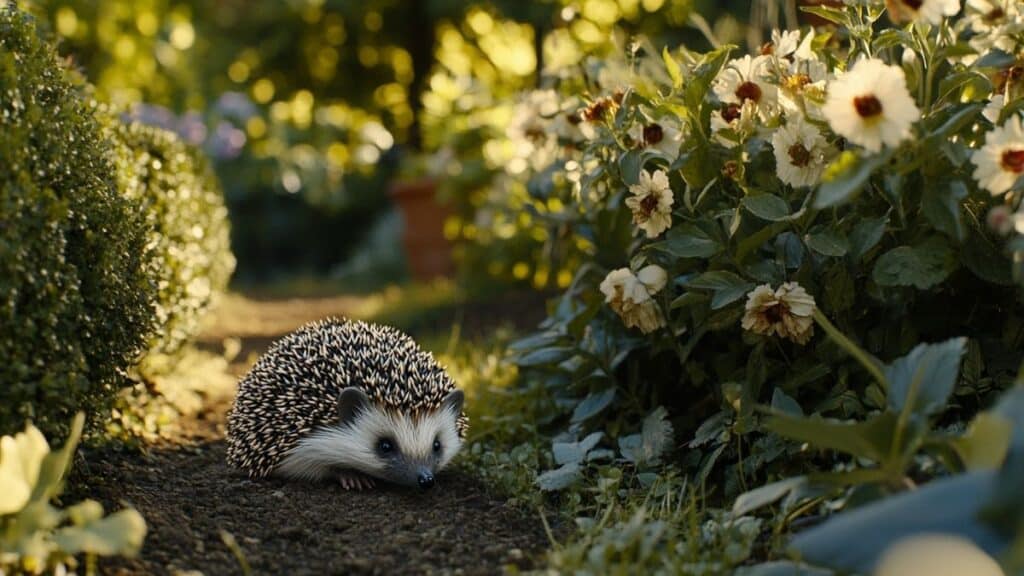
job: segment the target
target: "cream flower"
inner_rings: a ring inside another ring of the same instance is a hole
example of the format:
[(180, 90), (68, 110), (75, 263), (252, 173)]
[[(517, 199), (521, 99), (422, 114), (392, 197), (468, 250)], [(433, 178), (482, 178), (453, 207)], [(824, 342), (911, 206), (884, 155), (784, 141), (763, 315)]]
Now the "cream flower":
[(1004, 572), (995, 560), (971, 541), (963, 537), (950, 534), (927, 533), (908, 536), (897, 541), (888, 548), (879, 561), (874, 576), (908, 576), (912, 575), (943, 576), (1004, 576)]
[(1002, 195), (1012, 188), (1015, 183), (1024, 173), (1024, 132), (1020, 115), (1014, 115), (1001, 126), (993, 129), (987, 134), (984, 146), (972, 154), (972, 161), (976, 166), (973, 175), (981, 187), (986, 188), (994, 196)]
[(775, 292), (767, 284), (759, 286), (749, 293), (741, 323), (744, 329), (760, 334), (770, 336), (774, 334), (800, 344), (806, 344), (813, 334), (813, 313), (816, 307), (814, 299), (800, 286), (795, 282), (783, 283)]
[(609, 273), (600, 285), (600, 289), (605, 296), (605, 301), (622, 319), (627, 328), (637, 327), (644, 333), (649, 333), (663, 326), (665, 322), (660, 310), (652, 297), (663, 289), (667, 281), (667, 272), (657, 265), (650, 265), (641, 269), (635, 276), (629, 268), (620, 268)]
[(847, 73), (831, 83), (823, 112), (834, 131), (871, 152), (879, 152), (883, 146), (896, 146), (911, 135), (910, 126), (920, 118), (920, 112), (908, 91), (903, 70), (896, 66), (890, 66), (877, 59), (867, 58), (858, 61)]
[(768, 66), (771, 61), (770, 57), (764, 56), (753, 57), (747, 55), (742, 58), (730, 61), (717, 77), (713, 85), (714, 92), (723, 103), (741, 105), (751, 101), (755, 106), (758, 114), (764, 121), (775, 114), (777, 99), (777, 89), (768, 79)]
[(886, 0), (887, 9), (892, 20), (896, 22), (925, 22), (937, 25), (941, 23), (944, 17), (955, 16), (960, 10), (960, 0)]
[(833, 150), (817, 128), (797, 118), (774, 132), (772, 139), (778, 177), (784, 182), (795, 187), (813, 186), (818, 183)]
[(629, 129), (628, 134), (637, 145), (646, 148), (656, 150), (673, 161), (678, 157), (680, 147), (684, 138), (684, 133), (678, 123), (668, 118), (663, 118), (658, 121), (644, 124), (638, 123)]
[(651, 174), (641, 169), (638, 184), (630, 186), (629, 190), (633, 195), (624, 201), (633, 214), (633, 222), (646, 232), (647, 238), (655, 238), (671, 226), (671, 210), (674, 200), (667, 175), (664, 171), (658, 170)]

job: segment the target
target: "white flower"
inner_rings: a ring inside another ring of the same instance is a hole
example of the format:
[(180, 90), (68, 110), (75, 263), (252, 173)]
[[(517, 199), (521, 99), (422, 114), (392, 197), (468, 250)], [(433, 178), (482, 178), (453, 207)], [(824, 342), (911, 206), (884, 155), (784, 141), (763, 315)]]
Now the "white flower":
[(640, 270), (635, 276), (629, 268), (620, 268), (609, 273), (600, 285), (600, 289), (605, 296), (605, 301), (622, 319), (627, 328), (638, 327), (643, 333), (649, 333), (664, 325), (664, 318), (652, 296), (661, 291), (667, 282), (667, 274), (664, 269), (656, 265), (648, 265)]
[(639, 146), (656, 150), (671, 160), (675, 160), (678, 156), (680, 147), (684, 138), (684, 133), (679, 124), (670, 118), (664, 117), (657, 121), (643, 124), (639, 123), (634, 125), (629, 129), (628, 134), (632, 139)]
[(967, 0), (964, 19), (969, 23), (972, 30), (979, 33), (995, 32), (999, 34), (1007, 32), (1020, 31), (1019, 26), (1024, 23), (1020, 20), (1024, 15), (1019, 0)]
[(671, 226), (671, 210), (674, 200), (667, 175), (664, 171), (658, 170), (651, 174), (641, 169), (638, 184), (629, 187), (629, 191), (633, 195), (624, 201), (633, 214), (633, 222), (646, 232), (647, 238), (655, 238)]
[(936, 25), (940, 24), (944, 17), (955, 16), (960, 10), (960, 0), (886, 0), (887, 9), (892, 20), (896, 22), (906, 22), (910, 21), (925, 22)]
[(817, 184), (832, 153), (832, 148), (816, 128), (796, 117), (774, 133), (772, 139), (778, 177), (784, 182), (794, 187), (812, 186)]
[(920, 112), (908, 91), (903, 70), (895, 66), (890, 66), (877, 59), (866, 58), (858, 61), (851, 70), (830, 84), (823, 113), (834, 131), (840, 135), (872, 152), (879, 152), (883, 145), (896, 146), (911, 135), (910, 126), (920, 118)]
[(777, 89), (768, 79), (768, 66), (771, 61), (769, 57), (763, 56), (753, 57), (747, 55), (742, 58), (730, 61), (714, 81), (713, 88), (714, 92), (723, 103), (742, 105), (747, 102), (753, 103), (760, 117), (765, 120), (774, 115), (777, 98)]
[[(757, 131), (757, 105), (751, 101), (746, 101), (742, 105), (734, 103), (725, 104), (721, 109), (713, 111), (711, 115), (711, 127), (715, 141), (724, 146), (732, 148), (741, 143), (750, 135)], [(726, 130), (731, 131), (732, 135), (725, 133)]]
[(813, 314), (816, 307), (814, 299), (800, 286), (794, 282), (783, 283), (775, 292), (768, 284), (759, 286), (749, 293), (741, 323), (743, 329), (767, 336), (774, 334), (800, 344), (806, 344), (813, 334)]
[(973, 175), (981, 187), (986, 188), (994, 197), (1006, 193), (1024, 173), (1024, 132), (1020, 115), (1014, 115), (1001, 126), (995, 128), (987, 134), (984, 146), (972, 154), (972, 161), (976, 166)]
[(924, 533), (905, 537), (890, 545), (879, 561), (873, 576), (1000, 576), (1004, 576), (1004, 572), (995, 560), (971, 541), (963, 537), (950, 534)]

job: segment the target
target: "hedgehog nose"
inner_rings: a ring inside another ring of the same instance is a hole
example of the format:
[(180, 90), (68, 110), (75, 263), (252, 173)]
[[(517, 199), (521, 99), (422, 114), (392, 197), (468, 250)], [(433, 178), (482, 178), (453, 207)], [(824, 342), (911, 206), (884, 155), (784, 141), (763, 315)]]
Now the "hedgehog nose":
[(430, 488), (434, 485), (434, 476), (429, 471), (424, 471), (419, 474), (418, 479), (418, 484), (422, 490), (426, 490)]

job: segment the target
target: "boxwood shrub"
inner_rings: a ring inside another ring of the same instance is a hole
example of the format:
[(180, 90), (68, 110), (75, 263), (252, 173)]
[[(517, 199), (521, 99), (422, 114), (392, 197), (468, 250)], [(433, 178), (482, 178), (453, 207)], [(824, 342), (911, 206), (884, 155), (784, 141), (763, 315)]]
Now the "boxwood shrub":
[(149, 246), (152, 250), (159, 290), (156, 311), (158, 329), (150, 344), (150, 354), (173, 353), (198, 333), (200, 321), (215, 294), (224, 291), (236, 263), (230, 248), (230, 230), (222, 190), (211, 168), (198, 150), (185, 144), (174, 133), (135, 122), (124, 124), (109, 114), (105, 120), (105, 131), (112, 141), (118, 182), (122, 195), (143, 207), (150, 227)]
[(22, 429), (27, 418), (48, 433), (58, 431), (80, 408), (93, 415), (112, 398), (127, 367), (137, 358), (153, 328), (153, 305), (158, 287), (152, 278), (150, 239), (141, 205), (119, 195), (114, 168), (89, 103), (59, 63), (53, 49), (39, 33), (32, 18), (10, 6), (0, 9), (0, 360), (0, 434)]

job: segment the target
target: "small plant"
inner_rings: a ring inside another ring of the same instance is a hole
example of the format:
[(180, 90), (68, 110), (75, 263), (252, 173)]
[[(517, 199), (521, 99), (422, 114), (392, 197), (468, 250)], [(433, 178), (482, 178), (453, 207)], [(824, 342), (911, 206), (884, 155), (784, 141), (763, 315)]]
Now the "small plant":
[(79, 566), (78, 556), (84, 555), (87, 575), (95, 572), (95, 556), (134, 555), (140, 550), (146, 533), (146, 523), (135, 509), (125, 509), (105, 517), (101, 504), (87, 500), (63, 509), (56, 508), (51, 501), (59, 495), (72, 464), (72, 459), (83, 428), (84, 417), (80, 412), (73, 421), (70, 435), (60, 450), (52, 452), (42, 433), (30, 424), (18, 435), (0, 437), (0, 574), (23, 574), (64, 573)]

